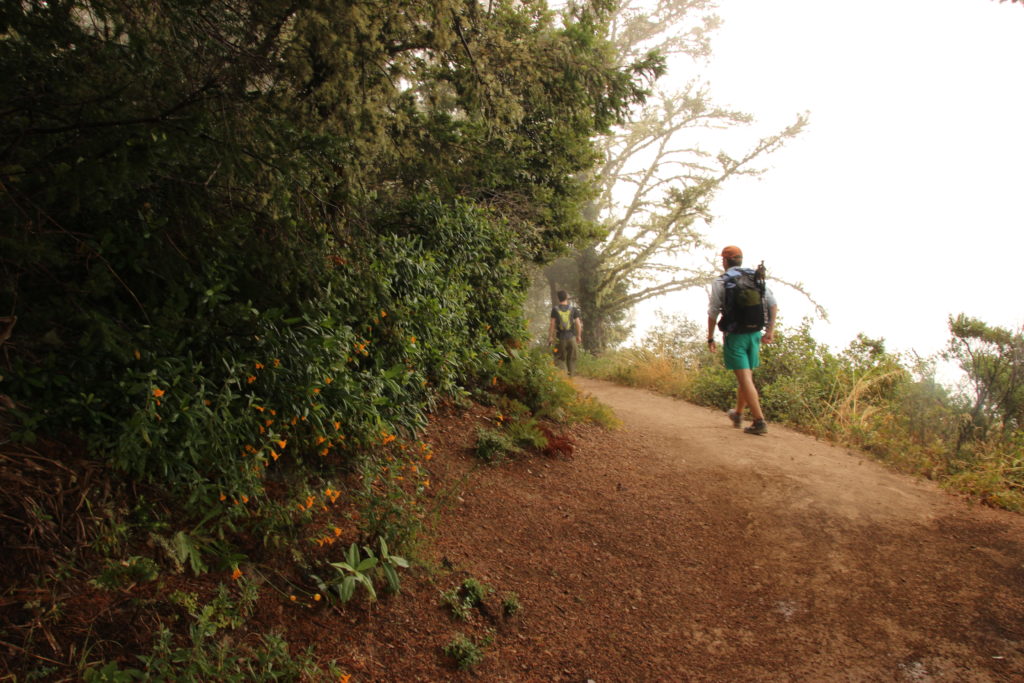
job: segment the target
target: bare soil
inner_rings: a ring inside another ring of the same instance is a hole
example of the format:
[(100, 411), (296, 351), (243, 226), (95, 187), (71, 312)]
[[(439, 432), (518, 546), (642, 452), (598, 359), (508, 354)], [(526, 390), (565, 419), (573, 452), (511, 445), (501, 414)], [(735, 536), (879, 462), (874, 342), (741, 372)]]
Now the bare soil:
[[(344, 628), (330, 614), (308, 632), (308, 641), (339, 660), (358, 681), (999, 681), (1024, 681), (1024, 517), (974, 505), (925, 481), (892, 472), (862, 455), (771, 424), (766, 436), (751, 436), (733, 428), (724, 414), (639, 390), (578, 378), (577, 385), (614, 408), (624, 425), (612, 433), (595, 427), (574, 428), (572, 456), (522, 458), (496, 467), (475, 467), (470, 451), (475, 414), (437, 420), (431, 436), (440, 451), (432, 475), (449, 488), (451, 504), (439, 516), (434, 540), (423, 552), (433, 572), (420, 571), (403, 595), (348, 614)], [(467, 623), (454, 619), (437, 595), (470, 575), (495, 588), (495, 595)], [(457, 670), (441, 650), (458, 633), (493, 638), (481, 663), (468, 673)], [(501, 614), (500, 595), (516, 592), (523, 609), (510, 618)]]

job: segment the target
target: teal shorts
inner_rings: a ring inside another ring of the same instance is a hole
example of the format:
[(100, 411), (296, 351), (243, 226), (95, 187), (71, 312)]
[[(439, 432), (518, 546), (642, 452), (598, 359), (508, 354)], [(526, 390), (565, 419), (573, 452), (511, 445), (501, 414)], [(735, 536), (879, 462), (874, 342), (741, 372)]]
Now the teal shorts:
[(732, 333), (726, 335), (723, 347), (724, 362), (727, 369), (731, 370), (748, 369), (753, 370), (759, 366), (759, 351), (762, 332), (752, 332), (750, 333)]

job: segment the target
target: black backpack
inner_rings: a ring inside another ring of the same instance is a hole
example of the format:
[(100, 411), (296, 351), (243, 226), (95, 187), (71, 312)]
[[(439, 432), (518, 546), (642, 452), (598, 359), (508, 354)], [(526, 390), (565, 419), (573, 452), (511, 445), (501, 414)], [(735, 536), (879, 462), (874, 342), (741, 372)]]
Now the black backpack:
[(728, 271), (724, 281), (725, 289), (725, 298), (722, 316), (718, 324), (719, 329), (727, 333), (746, 333), (760, 331), (765, 328), (768, 318), (766, 295), (766, 273), (763, 261), (756, 270), (747, 268), (733, 268)]

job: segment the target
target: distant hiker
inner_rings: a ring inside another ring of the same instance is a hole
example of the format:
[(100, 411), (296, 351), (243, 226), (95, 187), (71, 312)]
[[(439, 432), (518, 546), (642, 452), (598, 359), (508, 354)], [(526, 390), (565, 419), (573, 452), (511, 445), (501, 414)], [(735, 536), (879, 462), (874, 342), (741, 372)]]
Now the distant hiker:
[(563, 362), (570, 377), (574, 376), (579, 345), (582, 345), (582, 322), (581, 315), (578, 309), (570, 304), (568, 293), (561, 289), (557, 293), (558, 303), (551, 310), (548, 338), (549, 344), (556, 343), (555, 352), (556, 365)]
[(721, 255), (725, 272), (712, 282), (708, 312), (708, 346), (713, 353), (716, 349), (715, 338), (716, 325), (724, 333), (723, 354), (725, 367), (735, 372), (738, 387), (736, 407), (727, 413), (736, 428), (741, 427), (744, 409), (749, 408), (753, 421), (744, 431), (749, 434), (762, 435), (768, 431), (753, 378), (753, 370), (759, 366), (760, 342), (772, 343), (778, 306), (771, 291), (766, 287), (763, 262), (757, 269), (742, 268), (742, 251), (737, 246), (726, 246)]

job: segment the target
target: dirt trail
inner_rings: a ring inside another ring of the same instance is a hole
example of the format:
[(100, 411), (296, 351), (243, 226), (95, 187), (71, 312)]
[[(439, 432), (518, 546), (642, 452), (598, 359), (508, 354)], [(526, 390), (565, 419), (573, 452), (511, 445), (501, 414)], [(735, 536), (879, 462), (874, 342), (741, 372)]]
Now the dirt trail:
[[(364, 677), (376, 680), (635, 681), (1024, 681), (1024, 516), (968, 504), (925, 481), (893, 473), (859, 455), (773, 425), (765, 437), (750, 436), (732, 428), (724, 414), (638, 390), (580, 378), (578, 386), (614, 408), (625, 425), (620, 431), (581, 430), (572, 459), (527, 459), (484, 470), (443, 519), (436, 542), (437, 561), (519, 595), (524, 612), (513, 620), (492, 620), (498, 637), (475, 674), (456, 673), (436, 651), (463, 627), (443, 615), (391, 614), (393, 624), (404, 636), (381, 636), (379, 651), (359, 642)], [(425, 659), (404, 645), (411, 631), (422, 642), (437, 644)], [(437, 463), (456, 476), (456, 459)], [(449, 437), (471, 438), (451, 425)]]
[[(648, 392), (581, 378), (576, 384), (611, 406), (625, 425), (614, 433), (590, 427), (576, 431), (577, 448), (570, 459), (530, 458), (476, 471), (453, 507), (442, 514), (431, 551), (438, 566), (454, 567), (414, 586), (370, 620), (356, 616), (334, 650), (361, 681), (759, 681), (1024, 681), (1024, 516), (970, 505), (926, 481), (893, 473), (861, 456), (771, 424), (767, 436), (751, 436), (733, 428), (724, 414)], [(464, 625), (438, 605), (437, 592), (468, 575), (519, 596), (523, 612), (508, 621), (491, 611)], [(473, 420), (468, 416), (436, 424), (436, 439), (453, 447), (434, 464), (434, 477), (450, 483), (470, 471)], [(493, 629), (497, 639), (473, 673), (457, 672), (439, 649), (457, 633)]]

